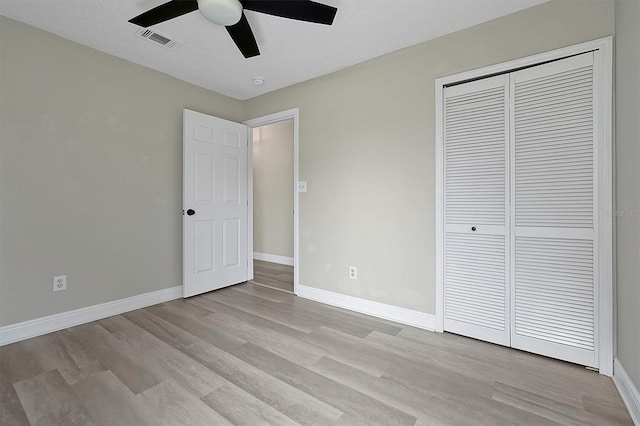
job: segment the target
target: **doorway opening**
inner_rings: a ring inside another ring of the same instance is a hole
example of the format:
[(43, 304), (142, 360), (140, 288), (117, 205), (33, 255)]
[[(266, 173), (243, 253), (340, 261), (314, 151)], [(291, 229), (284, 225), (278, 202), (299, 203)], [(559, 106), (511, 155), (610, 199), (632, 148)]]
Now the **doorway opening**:
[(297, 134), (297, 109), (253, 120), (246, 123), (249, 127), (250, 182), (251, 202), (249, 207), (250, 217), (250, 257), (253, 268), (250, 272), (250, 281), (254, 284), (280, 291), (294, 294), (297, 280), (297, 186), (297, 157), (298, 153)]

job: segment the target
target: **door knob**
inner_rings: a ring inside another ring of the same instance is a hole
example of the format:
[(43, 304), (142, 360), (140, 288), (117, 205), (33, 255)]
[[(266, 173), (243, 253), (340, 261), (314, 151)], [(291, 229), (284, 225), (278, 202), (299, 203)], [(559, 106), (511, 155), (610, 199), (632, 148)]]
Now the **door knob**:
[(476, 227), (474, 226), (472, 226), (471, 229), (472, 231), (476, 231)]
[(187, 211), (187, 215), (191, 216), (195, 214), (195, 210), (191, 209), (188, 209)]

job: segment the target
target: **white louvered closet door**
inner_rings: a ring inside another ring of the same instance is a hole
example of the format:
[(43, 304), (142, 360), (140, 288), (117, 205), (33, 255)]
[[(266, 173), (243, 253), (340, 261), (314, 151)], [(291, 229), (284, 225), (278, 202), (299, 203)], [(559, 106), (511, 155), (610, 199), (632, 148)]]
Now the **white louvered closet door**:
[(509, 76), (504, 75), (446, 88), (444, 92), (444, 174), (445, 178), (444, 277), (444, 330), (504, 345), (509, 345), (509, 297), (508, 278), (509, 274), (507, 229), (508, 189), (508, 102)]
[(593, 52), (511, 73), (511, 189), (513, 228), (511, 233), (512, 261), (511, 277), (512, 291), (511, 345), (517, 348), (597, 368), (596, 344), (597, 308), (597, 287), (595, 262), (597, 218), (595, 134), (595, 102)]

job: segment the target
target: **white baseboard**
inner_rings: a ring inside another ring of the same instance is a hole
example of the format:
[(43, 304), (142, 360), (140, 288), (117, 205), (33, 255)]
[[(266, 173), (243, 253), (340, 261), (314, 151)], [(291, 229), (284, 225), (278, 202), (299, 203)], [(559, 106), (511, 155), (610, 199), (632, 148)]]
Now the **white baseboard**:
[(380, 318), (396, 322), (431, 331), (435, 331), (435, 316), (430, 314), (359, 298), (303, 285), (298, 285), (296, 295), (300, 297), (339, 307)]
[(254, 252), (253, 255), (254, 259), (269, 262), (276, 263), (290, 266), (294, 266), (294, 257), (288, 257), (277, 255), (270, 254), (266, 253)]
[(0, 346), (16, 342), (52, 332), (75, 326), (111, 316), (180, 298), (183, 294), (182, 286), (176, 286), (170, 288), (91, 306), (5, 326), (0, 328)]
[(614, 369), (613, 380), (626, 406), (635, 425), (640, 426), (640, 394), (621, 364), (617, 358), (614, 358)]

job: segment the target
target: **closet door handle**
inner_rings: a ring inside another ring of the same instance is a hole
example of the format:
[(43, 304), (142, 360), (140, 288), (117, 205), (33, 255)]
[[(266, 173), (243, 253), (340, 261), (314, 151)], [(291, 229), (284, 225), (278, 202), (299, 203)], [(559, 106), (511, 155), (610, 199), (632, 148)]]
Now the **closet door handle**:
[(187, 215), (191, 216), (195, 214), (195, 210), (191, 209), (188, 209), (187, 211)]
[(471, 229), (472, 231), (476, 231), (476, 227), (474, 226), (472, 226)]

